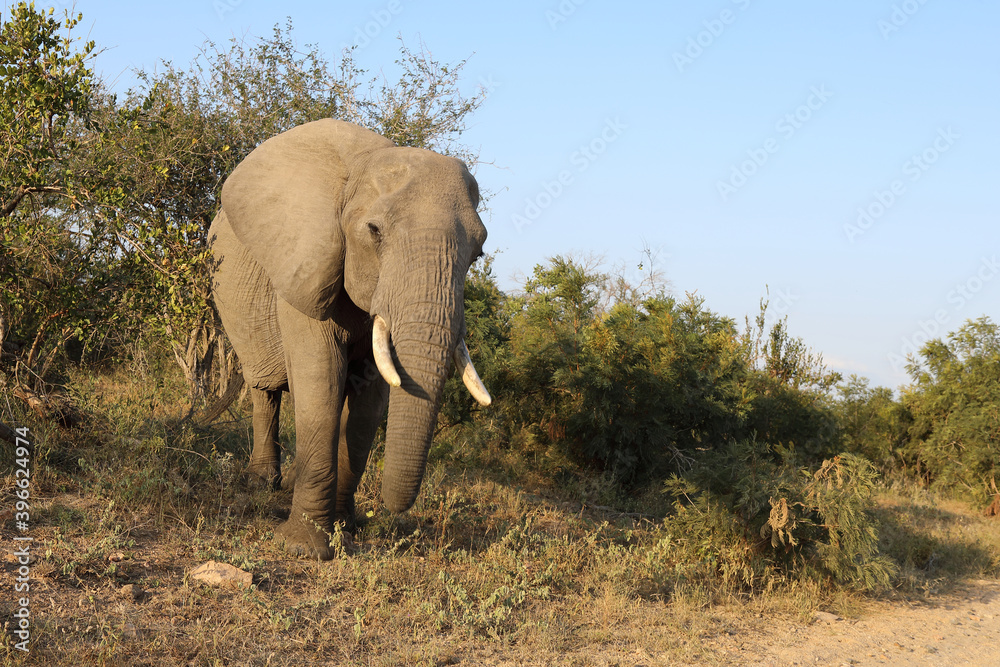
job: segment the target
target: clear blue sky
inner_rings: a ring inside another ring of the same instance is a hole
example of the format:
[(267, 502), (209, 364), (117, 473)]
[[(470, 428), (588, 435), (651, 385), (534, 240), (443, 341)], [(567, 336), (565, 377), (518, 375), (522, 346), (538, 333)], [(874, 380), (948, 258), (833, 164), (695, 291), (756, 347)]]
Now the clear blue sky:
[(469, 59), (464, 78), (471, 93), (482, 81), (493, 88), (463, 141), (480, 149), (479, 181), (494, 194), (487, 217), (488, 250), (500, 250), (496, 271), (507, 289), (549, 255), (602, 253), (610, 264), (624, 260), (637, 280), (642, 245), (653, 247), (674, 293), (697, 292), (711, 309), (742, 321), (770, 287), (772, 308), (787, 316), (791, 332), (823, 355), (830, 368), (894, 388), (908, 380), (898, 361), (909, 348), (983, 314), (1000, 318), (1000, 201), (997, 196), (1000, 156), (1000, 4), (984, 0), (845, 0), (822, 2), (739, 0), (613, 3), (597, 0), (485, 3), (176, 0), (168, 3), (76, 0), (92, 39), (107, 48), (96, 68), (125, 89), (133, 67), (154, 68), (162, 58), (186, 66), (206, 38), (222, 43), (233, 35), (265, 36), (291, 16), (299, 44), (317, 44), (333, 61), (368, 28), (356, 60), (373, 71), (390, 67), (398, 52), (397, 34), (413, 47), (420, 41), (442, 62)]

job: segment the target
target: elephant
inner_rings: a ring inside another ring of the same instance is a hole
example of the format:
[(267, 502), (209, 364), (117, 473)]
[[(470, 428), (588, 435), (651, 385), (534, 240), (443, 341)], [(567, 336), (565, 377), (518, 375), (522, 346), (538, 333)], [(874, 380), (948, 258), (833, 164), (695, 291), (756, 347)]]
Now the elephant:
[[(337, 553), (329, 538), (338, 524), (349, 535), (356, 529), (355, 496), (377, 430), (388, 406), (382, 497), (390, 512), (409, 510), (418, 495), (452, 358), (472, 396), (485, 407), (492, 401), (470, 359), (466, 344), (463, 294), (467, 269), (482, 254), (487, 232), (477, 212), (480, 189), (463, 161), (425, 149), (398, 146), (379, 134), (342, 120), (324, 119), (302, 124), (264, 141), (237, 166), (222, 185), (220, 209), (209, 228), (213, 298), (223, 326), (242, 365), (243, 378), (250, 389), (253, 412), (253, 445), (247, 470), (252, 480), (274, 487), (293, 488), (290, 516), (276, 530), (276, 537), (291, 554), (327, 560)], [(295, 465), (282, 480), (278, 438), (278, 417), (283, 390), (293, 396), (296, 433)]]

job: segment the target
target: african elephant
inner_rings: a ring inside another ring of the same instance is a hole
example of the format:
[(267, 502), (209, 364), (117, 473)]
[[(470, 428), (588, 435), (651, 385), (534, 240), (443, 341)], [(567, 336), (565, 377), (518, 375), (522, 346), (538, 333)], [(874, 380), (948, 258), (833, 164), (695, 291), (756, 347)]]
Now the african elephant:
[(209, 241), (213, 254), (213, 296), (225, 329), (242, 365), (253, 403), (253, 444), (249, 472), (273, 486), (281, 482), (277, 434), (281, 392), (288, 389), (294, 400), (296, 443), (292, 506), (289, 518), (276, 531), (289, 552), (328, 560), (335, 554), (327, 539), (337, 523), (354, 530), (354, 498), (376, 431), (389, 403), (382, 496), (389, 511), (403, 512), (412, 506), (418, 493), (452, 357), (473, 397), (485, 406), (491, 399), (471, 363), (465, 341), (463, 293), (467, 269), (481, 255), (487, 232), (477, 213), (479, 185), (461, 161), (428, 150), (398, 146), (378, 134), (346, 122), (325, 119), (298, 126), (263, 142), (237, 166), (222, 187), (222, 206), (210, 228)]

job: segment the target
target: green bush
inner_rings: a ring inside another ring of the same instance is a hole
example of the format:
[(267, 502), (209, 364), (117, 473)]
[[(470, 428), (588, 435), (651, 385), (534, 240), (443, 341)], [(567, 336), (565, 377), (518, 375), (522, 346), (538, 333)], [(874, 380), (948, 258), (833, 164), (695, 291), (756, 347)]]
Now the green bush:
[(569, 469), (607, 474), (626, 486), (642, 485), (685, 467), (695, 452), (755, 435), (817, 460), (835, 451), (836, 423), (827, 402), (827, 389), (833, 380), (799, 340), (788, 337), (783, 321), (766, 330), (762, 312), (757, 329), (740, 334), (732, 320), (712, 313), (694, 295), (680, 301), (657, 290), (639, 296), (635, 288), (569, 259), (557, 257), (537, 267), (520, 295), (504, 295), (495, 284), (488, 265), (470, 274), (465, 293), (470, 343), (483, 376), (498, 400), (488, 411), (474, 411), (454, 379), (441, 414), (446, 424), (473, 423), (477, 414), (490, 421), (490, 429), (503, 431), (506, 442), (551, 467), (548, 472)]
[(871, 463), (850, 453), (827, 459), (815, 471), (796, 467), (765, 444), (755, 440), (746, 440), (699, 453), (696, 465), (683, 477), (675, 476), (667, 482), (666, 490), (674, 495), (676, 513), (665, 520), (667, 534), (684, 555), (680, 560), (687, 563), (688, 576), (720, 579), (726, 586), (752, 591), (791, 575), (793, 570), (822, 572), (842, 585), (861, 590), (880, 590), (889, 586), (898, 568), (891, 560), (879, 554), (877, 522), (872, 514), (872, 499), (878, 475)]
[(995, 481), (1000, 460), (1000, 330), (988, 317), (968, 322), (957, 331), (948, 335), (946, 341), (935, 339), (923, 345), (919, 359), (913, 359), (907, 370), (914, 383), (903, 392), (902, 401), (912, 416), (913, 422), (909, 429), (910, 438), (904, 449), (907, 462), (916, 468), (921, 476), (936, 488), (943, 489), (978, 502), (984, 502), (996, 493)]
[[(509, 338), (509, 326), (503, 312), (506, 296), (500, 289), (492, 272), (493, 256), (487, 256), (471, 267), (465, 283), (464, 298), (466, 333), (465, 339), (478, 372), (496, 399), (496, 383), (501, 367), (505, 364)], [(471, 421), (480, 410), (466, 389), (460, 377), (455, 374), (446, 384), (440, 419), (445, 427)]]
[(867, 458), (877, 465), (884, 474), (896, 469), (901, 462), (902, 448), (907, 440), (907, 432), (912, 418), (905, 407), (895, 399), (891, 390), (884, 387), (869, 388), (867, 379), (852, 375), (847, 382), (837, 387), (838, 397), (835, 409), (843, 449)]

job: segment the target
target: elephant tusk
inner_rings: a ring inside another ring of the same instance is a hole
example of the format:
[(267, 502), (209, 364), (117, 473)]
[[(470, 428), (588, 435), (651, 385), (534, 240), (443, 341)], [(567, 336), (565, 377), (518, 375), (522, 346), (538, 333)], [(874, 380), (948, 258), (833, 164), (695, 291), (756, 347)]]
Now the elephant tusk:
[(379, 371), (384, 380), (392, 387), (401, 387), (401, 380), (393, 362), (389, 346), (389, 332), (387, 322), (377, 314), (374, 320), (372, 343), (374, 360)]
[(485, 407), (492, 403), (492, 398), (479, 376), (473, 364), (466, 343), (461, 339), (454, 352), (454, 358), (458, 371), (462, 374), (462, 379), (466, 387), (474, 399), (481, 405)]

